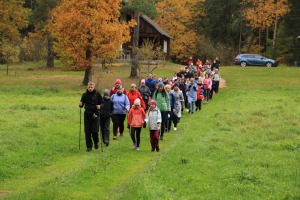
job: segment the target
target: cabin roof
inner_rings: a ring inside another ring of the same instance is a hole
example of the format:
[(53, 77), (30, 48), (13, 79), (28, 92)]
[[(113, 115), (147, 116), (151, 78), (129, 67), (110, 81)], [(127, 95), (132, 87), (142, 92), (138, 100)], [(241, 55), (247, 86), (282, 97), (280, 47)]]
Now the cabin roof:
[(161, 34), (169, 38), (171, 38), (171, 36), (165, 31), (156, 23), (147, 16), (143, 14), (140, 16), (140, 17), (150, 24), (152, 26)]

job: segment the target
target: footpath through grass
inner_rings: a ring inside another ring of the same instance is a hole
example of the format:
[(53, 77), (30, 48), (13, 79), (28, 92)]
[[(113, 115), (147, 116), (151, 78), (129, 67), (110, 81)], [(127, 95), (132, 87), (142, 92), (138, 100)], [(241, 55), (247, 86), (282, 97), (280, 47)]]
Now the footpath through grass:
[[(80, 84), (83, 72), (46, 71), (39, 69), (11, 68), (17, 72), (6, 76), (6, 72), (1, 65), (0, 76), (0, 110), (0, 198), (7, 199), (207, 199), (300, 199), (299, 149), (300, 145), (300, 87), (300, 68), (223, 67), (220, 73), (227, 83), (227, 87), (222, 89), (209, 104), (203, 106), (203, 110), (192, 115), (185, 112), (176, 132), (166, 133), (164, 141), (160, 143), (161, 152), (157, 153), (150, 152), (149, 134), (147, 129), (142, 129), (141, 148), (139, 152), (131, 150), (131, 140), (127, 131), (123, 138), (111, 142), (110, 147), (88, 153), (85, 152), (83, 130), (81, 134), (81, 150), (78, 150), (79, 116), (78, 102), (84, 89)], [(127, 84), (138, 81), (126, 79), (128, 67), (117, 67), (114, 74), (103, 74), (101, 78), (106, 81), (100, 82), (101, 89), (112, 85), (116, 77), (121, 78)], [(167, 67), (156, 74), (164, 74), (170, 77), (176, 68)]]

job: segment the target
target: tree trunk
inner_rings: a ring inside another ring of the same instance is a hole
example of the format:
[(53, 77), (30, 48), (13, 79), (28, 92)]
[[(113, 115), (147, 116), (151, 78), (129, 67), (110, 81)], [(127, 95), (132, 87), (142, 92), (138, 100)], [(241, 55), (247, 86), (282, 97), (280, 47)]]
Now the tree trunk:
[(250, 53), (251, 51), (252, 46), (254, 41), (255, 35), (255, 33), (253, 33), (251, 37), (247, 48), (247, 52), (245, 53)]
[(86, 86), (87, 86), (89, 81), (90, 81), (92, 76), (92, 72), (91, 67), (86, 67), (85, 70), (84, 78), (82, 84)]
[(46, 67), (51, 68), (55, 67), (54, 66), (54, 58), (53, 43), (53, 39), (54, 41), (53, 37), (52, 37), (50, 32), (48, 32), (47, 35), (48, 48), (47, 55), (47, 62)]
[(134, 18), (137, 23), (137, 24), (133, 29), (133, 34), (132, 39), (133, 43), (132, 52), (132, 63), (130, 73), (130, 78), (137, 78), (138, 75), (137, 72), (139, 65), (138, 67), (138, 62), (136, 54), (137, 53), (136, 48), (138, 48), (139, 36), (140, 17), (140, 12), (136, 11), (134, 13)]
[[(84, 79), (83, 80), (82, 84), (86, 86), (88, 85), (88, 82), (92, 80), (92, 67), (91, 62), (88, 62), (88, 64), (85, 69)], [(86, 51), (86, 60), (89, 61), (91, 60), (92, 53), (90, 49), (89, 49), (87, 50)]]
[(278, 21), (278, 17), (276, 14), (274, 25), (273, 39), (272, 48), (272, 59), (276, 60), (275, 59), (276, 55), (275, 56), (276, 44), (277, 37)]

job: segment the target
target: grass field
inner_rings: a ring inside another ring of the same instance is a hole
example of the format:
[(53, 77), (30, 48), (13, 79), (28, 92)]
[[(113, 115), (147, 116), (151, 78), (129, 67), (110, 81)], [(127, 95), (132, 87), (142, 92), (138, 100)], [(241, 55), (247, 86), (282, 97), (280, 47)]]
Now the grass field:
[[(208, 105), (203, 105), (203, 110), (190, 115), (185, 112), (177, 130), (165, 134), (164, 141), (160, 143), (161, 151), (157, 153), (150, 152), (149, 134), (147, 129), (143, 129), (139, 152), (131, 150), (131, 138), (127, 132), (123, 138), (111, 142), (110, 146), (103, 151), (94, 149), (91, 153), (85, 152), (83, 132), (81, 132), (81, 150), (78, 149), (79, 121), (79, 113), (78, 102), (85, 89), (81, 84), (83, 71), (64, 71), (59, 68), (48, 70), (39, 68), (39, 64), (26, 63), (22, 65), (10, 66), (8, 77), (6, 73), (6, 66), (0, 66), (0, 111), (0, 198), (7, 199), (150, 199), (282, 199), (293, 200), (300, 199), (300, 86), (300, 68), (288, 67), (267, 68), (263, 67), (221, 67), (221, 75), (228, 85), (219, 92)], [(128, 65), (111, 68), (112, 73), (101, 72), (99, 76), (99, 89), (111, 88), (116, 78), (121, 78), (126, 87), (139, 80), (128, 79), (129, 73)], [(178, 67), (168, 65), (154, 72), (159, 76), (167, 75), (171, 77)]]

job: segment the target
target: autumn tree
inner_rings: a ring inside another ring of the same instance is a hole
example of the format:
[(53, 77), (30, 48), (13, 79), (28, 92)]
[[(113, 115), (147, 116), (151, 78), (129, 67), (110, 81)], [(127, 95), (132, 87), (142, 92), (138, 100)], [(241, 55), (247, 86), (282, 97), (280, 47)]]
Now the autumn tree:
[(272, 52), (273, 50), (272, 56), (274, 60), (275, 56), (275, 50), (276, 46), (277, 32), (280, 18), (281, 19), (289, 11), (288, 0), (242, 0), (241, 4), (243, 5), (244, 9), (243, 16), (247, 21), (249, 26), (254, 30), (264, 30), (273, 26), (273, 37)]
[(85, 69), (85, 75), (82, 83), (85, 85), (91, 80), (91, 72), (92, 64), (97, 58), (103, 61), (109, 58), (116, 57), (120, 45), (130, 40), (130, 35), (129, 28), (134, 25), (134, 22), (124, 23), (119, 23), (120, 11), (119, 13), (121, 0), (67, 0), (69, 1), (64, 1), (54, 9), (51, 13), (53, 17), (49, 27), (51, 32), (57, 40), (54, 47), (61, 57), (69, 57), (79, 66)]
[[(3, 53), (5, 54), (4, 52), (9, 50), (10, 53), (6, 54), (9, 55), (13, 55), (14, 59), (12, 60), (16, 60), (14, 55), (20, 51), (13, 51), (12, 48), (17, 45), (19, 44), (20, 39), (20, 35), (19, 31), (27, 26), (28, 22), (28, 16), (30, 12), (30, 10), (26, 8), (23, 7), (24, 1), (20, 0), (5, 0), (0, 1), (0, 35), (0, 57), (4, 58)], [(11, 59), (7, 57), (7, 59), (11, 60)]]
[(166, 0), (157, 3), (157, 10), (159, 17), (155, 21), (167, 32), (171, 35), (172, 39), (170, 50), (170, 56), (174, 59), (178, 60), (182, 60), (195, 54), (196, 50), (197, 41), (200, 37), (196, 35), (195, 17), (202, 11), (199, 9), (195, 9), (198, 1), (194, 0), (184, 0), (180, 1)]
[[(133, 45), (132, 49), (138, 48), (139, 37), (140, 17), (141, 13), (145, 14), (151, 18), (155, 18), (157, 15), (155, 4), (162, 0), (123, 0), (123, 10), (131, 12), (131, 16), (132, 16), (136, 23), (136, 26), (134, 26), (133, 31), (132, 37)], [(136, 51), (132, 51), (132, 63), (130, 73), (130, 78), (135, 78), (138, 76), (137, 71), (139, 67), (138, 64), (137, 56), (134, 52)]]
[(50, 68), (54, 67), (54, 52), (53, 47), (54, 39), (48, 29), (47, 24), (50, 19), (51, 21), (51, 16), (50, 11), (54, 8), (55, 8), (58, 3), (58, 0), (35, 0), (34, 4), (34, 8), (32, 5), (32, 1), (31, 0), (31, 5), (33, 8), (32, 15), (31, 13), (30, 20), (32, 24), (33, 24), (35, 28), (34, 33), (39, 34), (45, 38), (46, 38), (47, 44), (47, 61), (46, 66)]

